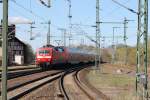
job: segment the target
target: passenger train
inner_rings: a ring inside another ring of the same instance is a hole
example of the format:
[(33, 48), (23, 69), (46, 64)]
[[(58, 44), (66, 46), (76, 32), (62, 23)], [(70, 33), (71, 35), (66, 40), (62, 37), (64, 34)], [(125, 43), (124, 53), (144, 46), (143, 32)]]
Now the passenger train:
[(61, 46), (55, 46), (57, 47), (50, 45), (46, 45), (48, 46), (44, 46), (38, 49), (37, 48), (36, 55), (36, 65), (42, 67), (42, 68), (47, 67), (52, 67), (53, 65), (60, 64), (76, 64), (83, 63), (94, 62), (95, 60), (95, 54), (87, 51), (85, 50), (78, 49), (76, 48), (72, 48)]

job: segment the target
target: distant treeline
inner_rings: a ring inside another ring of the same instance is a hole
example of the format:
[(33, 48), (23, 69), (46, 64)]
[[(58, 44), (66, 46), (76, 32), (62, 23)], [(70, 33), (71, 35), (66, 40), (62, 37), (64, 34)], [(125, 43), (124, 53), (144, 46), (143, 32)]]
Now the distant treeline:
[[(126, 46), (128, 47), (127, 50), (127, 63), (131, 65), (136, 65), (136, 60), (137, 62), (136, 57), (136, 53), (137, 49), (136, 46), (130, 47), (132, 46)], [(126, 50), (124, 45), (120, 46), (118, 46), (116, 52), (116, 61), (119, 62), (124, 62), (125, 56), (125, 50)], [(148, 63), (150, 63), (150, 39), (149, 37), (148, 46)], [(141, 59), (141, 64), (143, 64), (144, 55), (142, 53), (141, 56), (140, 56), (142, 60)], [(143, 47), (144, 46), (141, 42), (140, 46)], [(142, 50), (141, 48), (140, 50)]]
[[(116, 44), (115, 59), (115, 63), (117, 63), (124, 64), (125, 62), (125, 56), (126, 52), (125, 45), (123, 44), (118, 44), (117, 46)], [(127, 64), (132, 65), (136, 65), (137, 62), (136, 57), (136, 50), (137, 50), (136, 46), (127, 46)], [(113, 49), (112, 51), (112, 46), (107, 47), (109, 48), (101, 48), (101, 56), (103, 60), (103, 61), (107, 62), (111, 62), (112, 60), (112, 53)], [(96, 51), (95, 47), (94, 46), (80, 45), (78, 46), (77, 47), (77, 48), (84, 49), (94, 52)], [(147, 40), (149, 40), (148, 43), (148, 65), (150, 62), (150, 38)], [(143, 64), (144, 55), (141, 55), (141, 64)], [(140, 46), (142, 47), (143, 45), (141, 42)]]

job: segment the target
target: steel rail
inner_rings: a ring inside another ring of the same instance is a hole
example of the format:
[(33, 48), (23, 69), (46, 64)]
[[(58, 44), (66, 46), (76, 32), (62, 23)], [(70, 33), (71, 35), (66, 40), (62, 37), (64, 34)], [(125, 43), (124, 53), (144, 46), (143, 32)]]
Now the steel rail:
[(51, 76), (45, 77), (39, 80), (33, 81), (33, 82), (22, 86), (12, 91), (10, 91), (8, 92), (8, 96), (9, 100), (16, 100), (33, 91), (44, 85), (57, 79), (60, 78), (62, 73), (59, 73), (53, 76)]
[[(43, 74), (42, 72), (40, 76), (42, 77), (40, 77), (31, 79), (26, 81), (21, 82), (17, 82), (19, 83), (12, 86), (9, 86), (7, 89), (8, 93), (10, 91), (12, 91), (16, 89), (31, 83), (41, 80), (48, 77), (56, 75), (60, 73), (62, 73), (62, 71), (58, 72), (51, 73), (47, 75), (43, 75)], [(14, 79), (10, 80), (13, 81), (13, 80)], [(36, 75), (35, 73), (34, 76)], [(38, 72), (37, 74), (39, 74)], [(1, 94), (1, 90), (0, 92)], [(44, 76), (41, 76), (42, 75)]]
[(60, 91), (63, 95), (65, 100), (70, 100), (70, 99), (67, 92), (66, 91), (64, 85), (64, 78), (69, 74), (74, 72), (75, 71), (79, 70), (83, 68), (85, 68), (85, 66), (81, 67), (77, 66), (78, 67), (71, 68), (65, 71), (67, 72), (64, 72), (64, 75), (63, 73), (60, 79), (59, 84)]
[(105, 100), (110, 100), (108, 97), (99, 91), (94, 87), (86, 85), (85, 83), (80, 80), (79, 76), (79, 72), (82, 70), (85, 70), (83, 69), (76, 71), (74, 75), (74, 79), (77, 85), (89, 98), (89, 99), (94, 100), (100, 99)]

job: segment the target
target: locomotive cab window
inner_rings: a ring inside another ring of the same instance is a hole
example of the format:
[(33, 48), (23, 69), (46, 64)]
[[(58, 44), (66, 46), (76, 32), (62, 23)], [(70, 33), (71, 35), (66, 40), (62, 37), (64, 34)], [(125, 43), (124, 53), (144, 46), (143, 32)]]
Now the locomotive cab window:
[(49, 54), (51, 52), (48, 50), (41, 50), (40, 49), (39, 54)]
[(45, 50), (45, 54), (49, 54), (51, 52), (49, 50)]
[(44, 54), (44, 51), (42, 50), (38, 52), (40, 53), (38, 54)]

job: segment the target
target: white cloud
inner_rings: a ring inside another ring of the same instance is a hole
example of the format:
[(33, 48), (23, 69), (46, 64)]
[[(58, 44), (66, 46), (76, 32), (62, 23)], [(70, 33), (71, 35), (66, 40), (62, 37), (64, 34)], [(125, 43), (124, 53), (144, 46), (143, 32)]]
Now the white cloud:
[(8, 20), (9, 20), (8, 23), (11, 24), (29, 24), (34, 23), (30, 20), (22, 17), (9, 17)]

